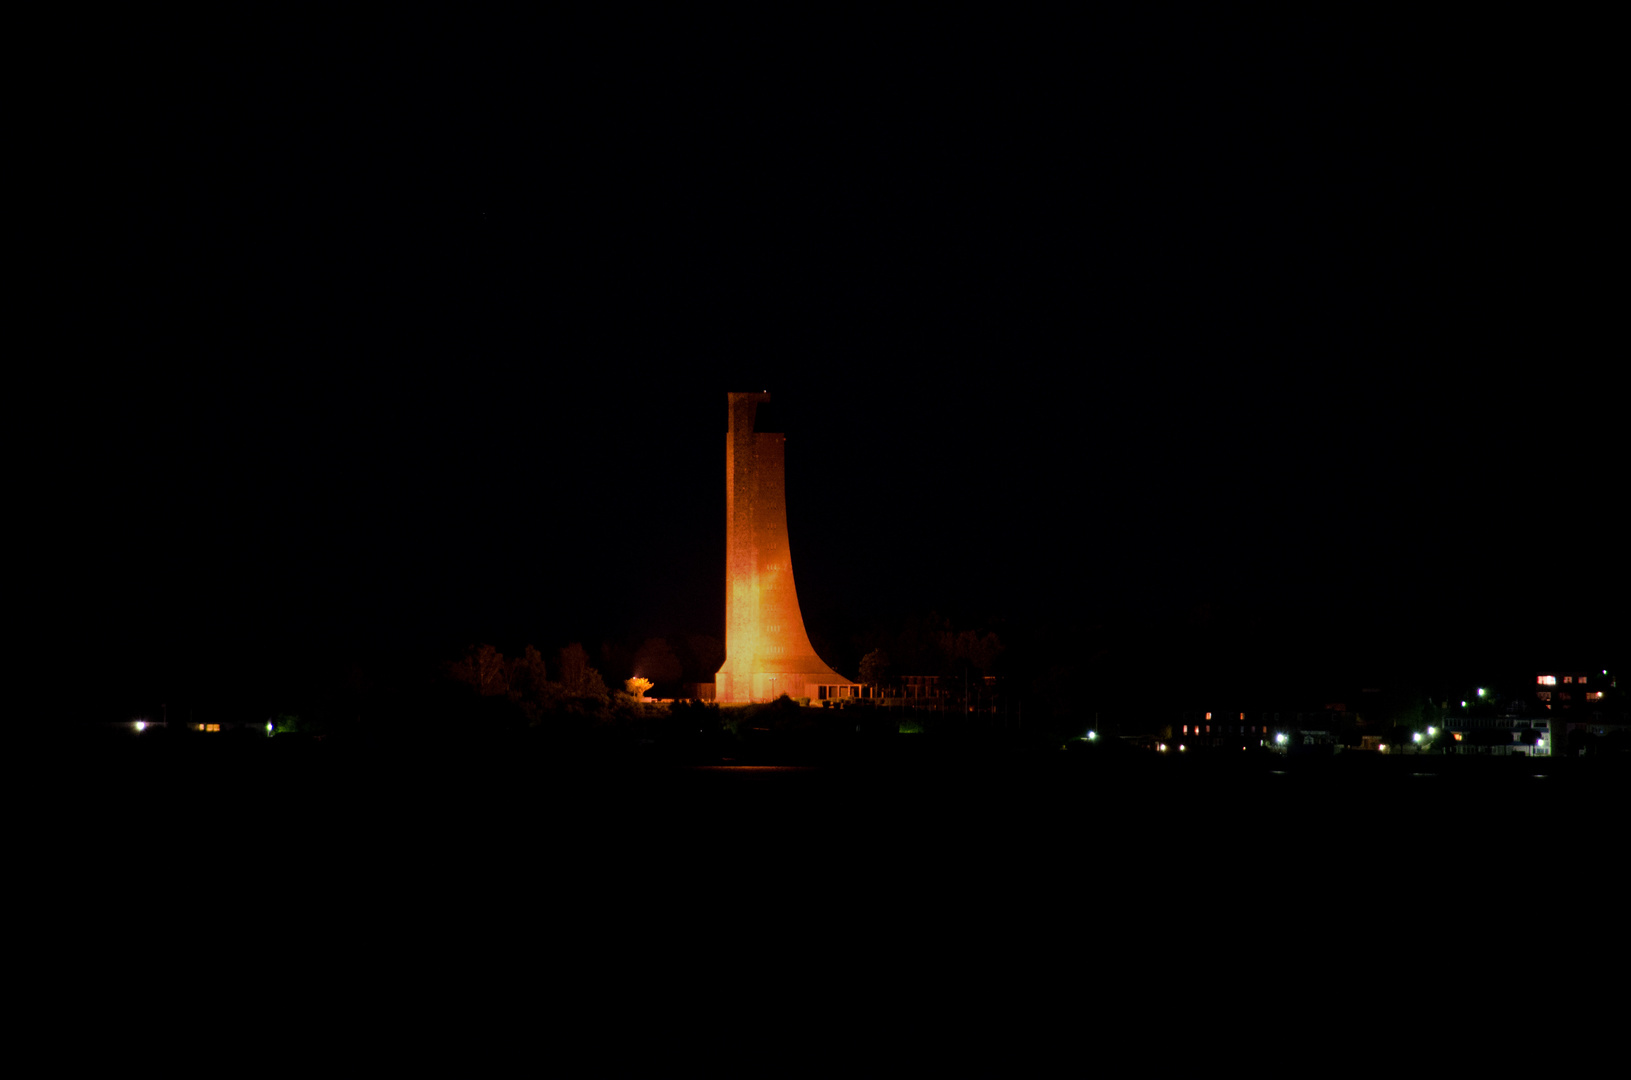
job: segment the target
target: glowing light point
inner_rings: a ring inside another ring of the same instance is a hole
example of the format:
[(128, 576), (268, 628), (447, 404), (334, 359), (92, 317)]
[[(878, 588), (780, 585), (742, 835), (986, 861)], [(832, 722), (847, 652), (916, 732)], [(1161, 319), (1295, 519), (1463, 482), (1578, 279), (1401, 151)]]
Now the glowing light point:
[(1485, 688), (1477, 688), (1477, 696), (1481, 698), (1485, 696)]
[(135, 729), (138, 733), (145, 731), (147, 725), (146, 721), (135, 721)]

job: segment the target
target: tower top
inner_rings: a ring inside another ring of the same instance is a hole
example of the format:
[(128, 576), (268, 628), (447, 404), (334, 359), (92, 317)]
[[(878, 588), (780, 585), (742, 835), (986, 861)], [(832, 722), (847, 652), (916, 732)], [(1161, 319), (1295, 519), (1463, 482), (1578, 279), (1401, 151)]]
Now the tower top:
[(767, 391), (754, 392), (728, 392), (728, 433), (763, 433), (778, 432), (782, 430), (776, 419), (778, 413), (770, 408), (761, 410), (760, 406), (770, 406), (772, 395)]
[(786, 440), (769, 392), (729, 392), (726, 449), (726, 657), (716, 676), (716, 700), (727, 702), (769, 701), (781, 695), (817, 700), (854, 695), (855, 685), (836, 672), (816, 654), (803, 622), (794, 582), (787, 529), (784, 456)]

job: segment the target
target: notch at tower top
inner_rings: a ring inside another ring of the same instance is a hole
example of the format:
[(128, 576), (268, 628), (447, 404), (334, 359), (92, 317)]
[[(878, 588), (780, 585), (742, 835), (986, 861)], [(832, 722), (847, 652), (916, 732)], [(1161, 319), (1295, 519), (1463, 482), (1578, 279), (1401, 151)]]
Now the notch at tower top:
[(831, 669), (814, 652), (803, 623), (792, 575), (786, 515), (784, 454), (785, 440), (767, 392), (729, 393), (726, 457), (727, 493), (726, 660), (716, 677), (716, 700), (723, 702), (767, 701), (783, 695), (817, 701), (853, 695), (860, 688)]

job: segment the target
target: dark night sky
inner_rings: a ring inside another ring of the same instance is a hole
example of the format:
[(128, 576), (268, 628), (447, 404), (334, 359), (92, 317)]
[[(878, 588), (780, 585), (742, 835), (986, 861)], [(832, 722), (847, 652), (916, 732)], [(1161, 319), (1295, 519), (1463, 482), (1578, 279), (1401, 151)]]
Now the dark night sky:
[(192, 667), (256, 671), (303, 649), (443, 651), (479, 639), (507, 646), (722, 631), (724, 392), (770, 388), (785, 412), (793, 557), (806, 614), (834, 635), (903, 612), (935, 610), (1057, 644), (1099, 625), (1184, 619), (1206, 605), (1222, 634), (1257, 636), (1266, 666), (1290, 641), (1365, 654), (1367, 664), (1566, 664), (1623, 652), (1616, 422), (1607, 419), (1606, 281), (1591, 270), (1609, 184), (1589, 111), (1605, 69), (1526, 29), (1172, 20), (1088, 27), (921, 26), (832, 35), (795, 27), (628, 27), (366, 26), (297, 34), (156, 35), (132, 52), (106, 107), (113, 132), (106, 193), (118, 208), (115, 371), (78, 391), (85, 399), (81, 651), (108, 653), (105, 700), (165, 694)]

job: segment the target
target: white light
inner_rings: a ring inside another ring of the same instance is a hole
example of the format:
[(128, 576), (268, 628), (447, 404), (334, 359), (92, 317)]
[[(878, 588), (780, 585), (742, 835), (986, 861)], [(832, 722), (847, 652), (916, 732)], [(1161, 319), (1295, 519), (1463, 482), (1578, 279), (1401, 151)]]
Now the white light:
[(135, 729), (138, 733), (144, 731), (147, 725), (145, 721), (135, 721)]
[(1461, 707), (1465, 708), (1467, 706), (1467, 702), (1463, 699), (1461, 702)]
[(1413, 733), (1413, 742), (1420, 743), (1422, 739), (1422, 735), (1418, 732), (1419, 733)]
[(274, 724), (269, 720), (266, 724), (266, 732), (270, 735), (274, 732)]
[(1477, 692), (1477, 696), (1481, 697), (1485, 696), (1485, 688), (1478, 688)]
[(1429, 726), (1428, 731), (1429, 736), (1436, 737), (1437, 733), (1437, 728)]
[(1085, 737), (1087, 740), (1092, 741), (1097, 739), (1096, 731), (1089, 730)]
[(1180, 744), (1178, 749), (1182, 752), (1186, 750), (1186, 746), (1184, 744)]

